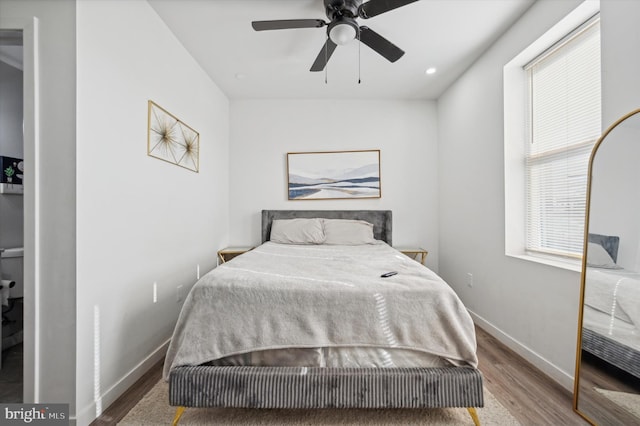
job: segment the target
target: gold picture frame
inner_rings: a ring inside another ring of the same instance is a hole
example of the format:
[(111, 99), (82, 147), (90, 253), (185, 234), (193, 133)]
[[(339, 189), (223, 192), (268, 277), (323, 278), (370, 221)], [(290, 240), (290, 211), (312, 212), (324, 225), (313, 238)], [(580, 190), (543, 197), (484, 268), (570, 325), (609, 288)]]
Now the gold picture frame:
[(380, 161), (380, 150), (360, 150), (354, 151), (300, 152), (287, 153), (287, 172), (288, 200), (352, 199), (381, 198)]
[(198, 173), (199, 171), (199, 133), (163, 108), (150, 100), (148, 102), (148, 127), (147, 154), (152, 157), (168, 162)]

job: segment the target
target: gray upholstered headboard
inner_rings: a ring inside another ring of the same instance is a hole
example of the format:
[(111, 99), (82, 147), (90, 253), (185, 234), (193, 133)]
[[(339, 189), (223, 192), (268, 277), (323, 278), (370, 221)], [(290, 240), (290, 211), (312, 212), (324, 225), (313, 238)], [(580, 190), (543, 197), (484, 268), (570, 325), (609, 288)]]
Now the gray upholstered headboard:
[(617, 262), (617, 255), (619, 244), (619, 236), (612, 236), (588, 233), (588, 242), (595, 243), (601, 245), (609, 254), (614, 262)]
[(366, 221), (374, 225), (374, 238), (385, 242), (392, 246), (392, 212), (389, 210), (262, 210), (262, 243), (268, 241), (271, 233), (271, 224), (274, 219), (313, 218), (342, 219), (354, 219)]

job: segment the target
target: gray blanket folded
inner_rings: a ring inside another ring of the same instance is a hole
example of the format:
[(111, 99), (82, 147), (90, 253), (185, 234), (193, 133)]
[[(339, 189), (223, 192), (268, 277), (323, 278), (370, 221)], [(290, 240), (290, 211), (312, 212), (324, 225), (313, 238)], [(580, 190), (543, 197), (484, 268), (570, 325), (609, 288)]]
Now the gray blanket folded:
[[(202, 277), (189, 293), (180, 315), (166, 356), (164, 374), (166, 379), (174, 366), (197, 365), (226, 356), (258, 350), (285, 348), (360, 346), (409, 349), (427, 352), (447, 359), (457, 365), (477, 366), (475, 330), (471, 317), (457, 295), (438, 275), (384, 243), (355, 246), (312, 246), (286, 245), (267, 242), (259, 247), (220, 266)], [(397, 275), (381, 279), (381, 273), (396, 271)]]

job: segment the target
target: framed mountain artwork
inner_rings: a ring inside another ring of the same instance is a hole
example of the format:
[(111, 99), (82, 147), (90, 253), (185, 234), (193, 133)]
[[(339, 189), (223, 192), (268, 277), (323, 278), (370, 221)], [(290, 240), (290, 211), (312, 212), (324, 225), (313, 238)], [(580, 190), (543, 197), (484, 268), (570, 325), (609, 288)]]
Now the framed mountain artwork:
[(381, 198), (380, 173), (380, 150), (363, 150), (358, 151), (303, 152), (287, 153), (288, 200), (328, 199)]

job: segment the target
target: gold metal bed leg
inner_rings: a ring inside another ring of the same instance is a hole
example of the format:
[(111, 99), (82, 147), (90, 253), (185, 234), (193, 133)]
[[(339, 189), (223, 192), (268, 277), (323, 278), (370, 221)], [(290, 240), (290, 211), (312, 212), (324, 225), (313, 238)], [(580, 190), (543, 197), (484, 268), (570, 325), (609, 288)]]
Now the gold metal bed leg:
[(467, 409), (474, 422), (475, 426), (480, 426), (480, 421), (478, 417), (476, 409), (473, 407), (467, 407)]
[(184, 406), (180, 406), (176, 408), (176, 412), (172, 423), (172, 426), (177, 426), (180, 419), (184, 412), (186, 408)]

